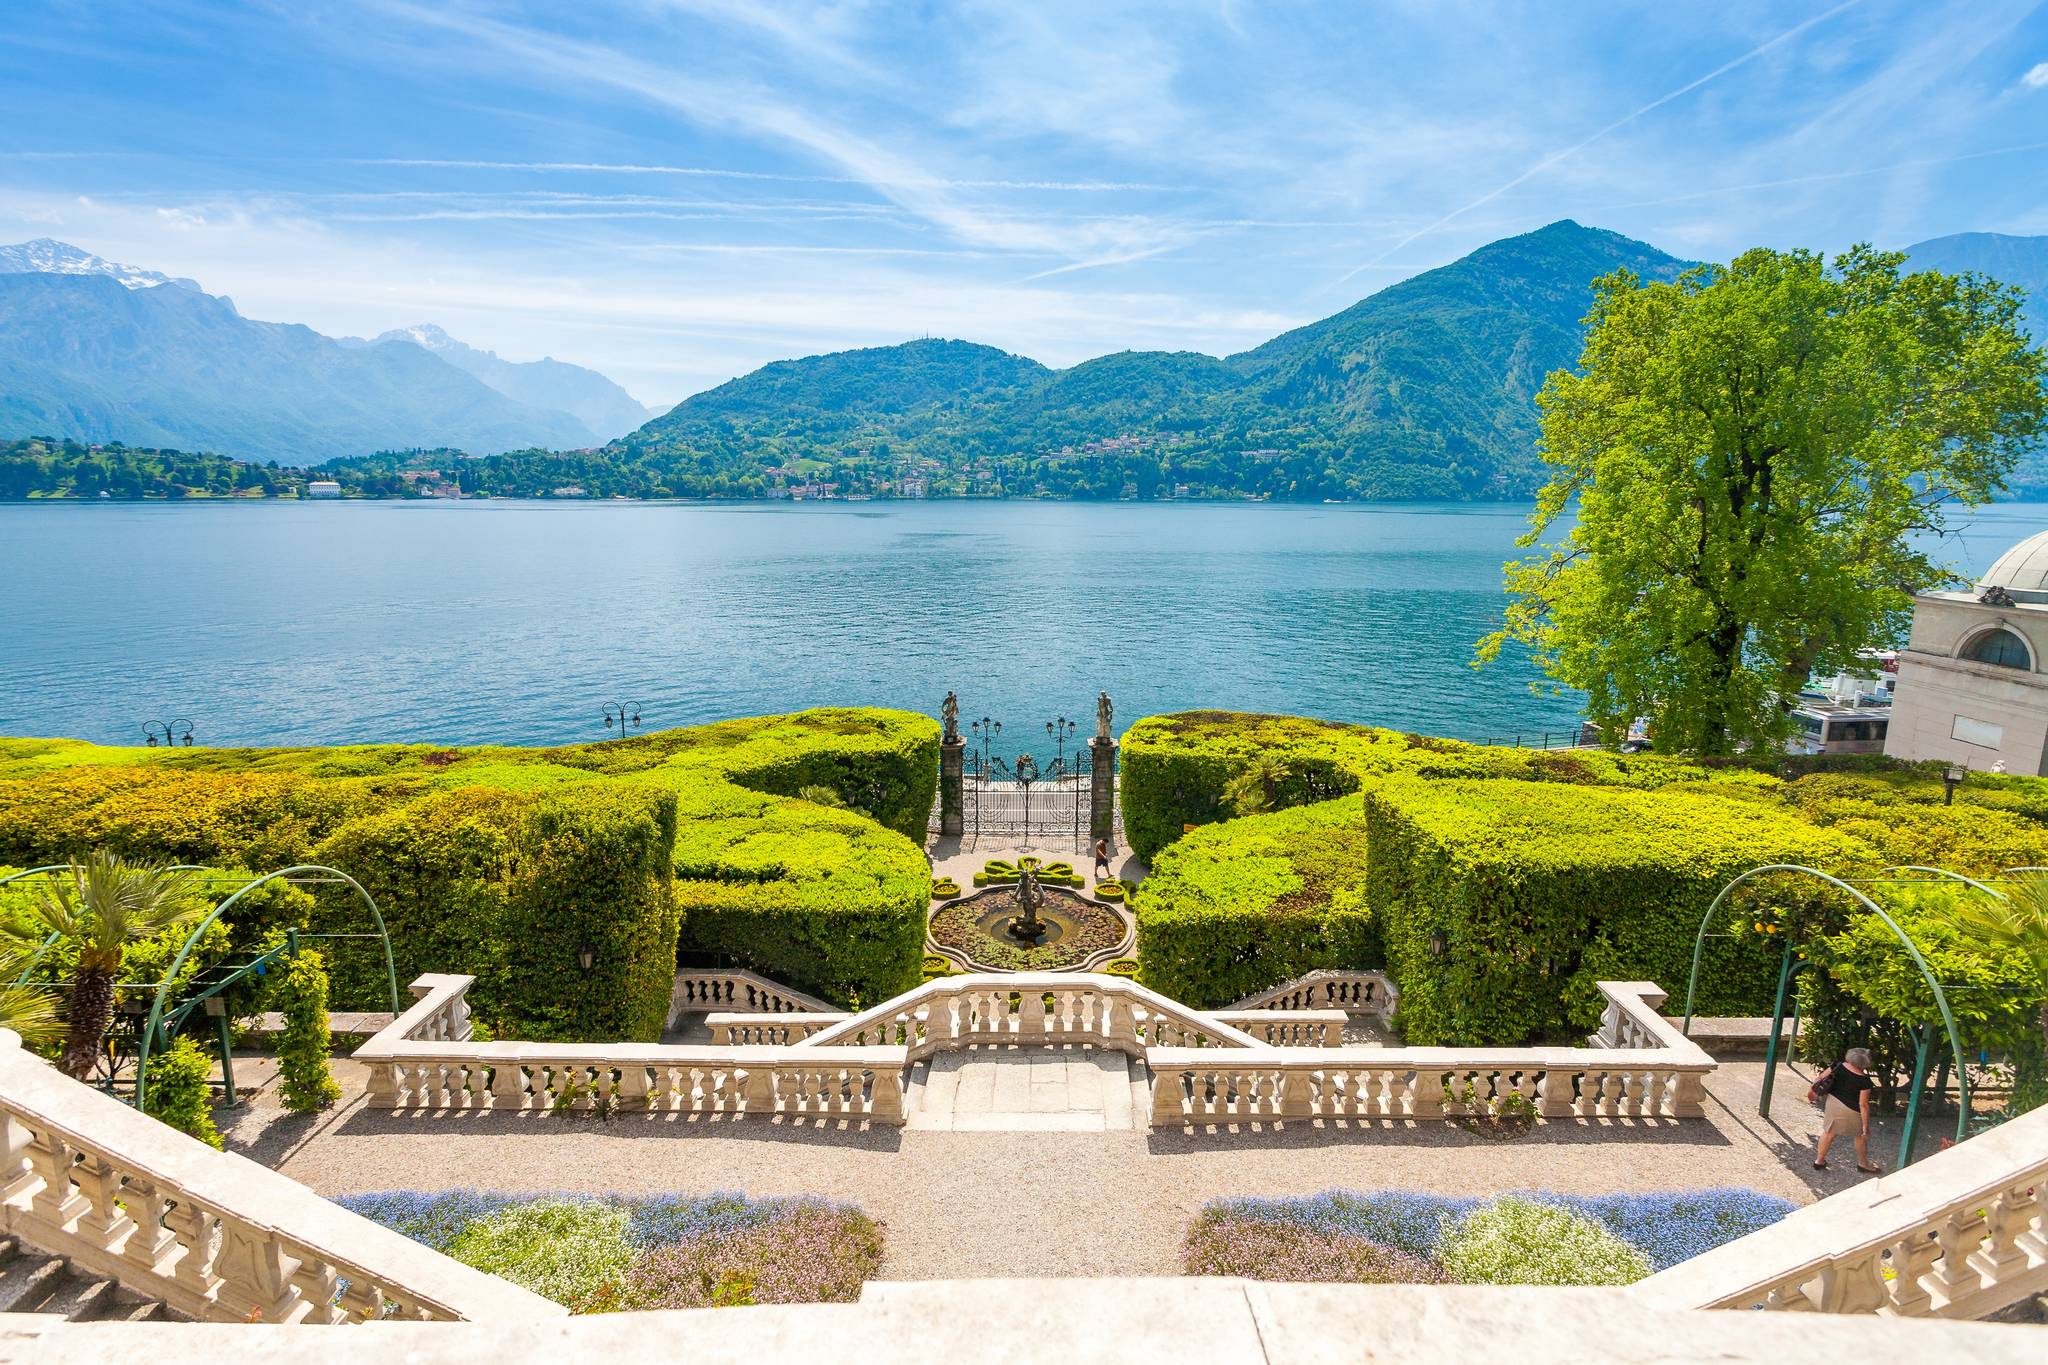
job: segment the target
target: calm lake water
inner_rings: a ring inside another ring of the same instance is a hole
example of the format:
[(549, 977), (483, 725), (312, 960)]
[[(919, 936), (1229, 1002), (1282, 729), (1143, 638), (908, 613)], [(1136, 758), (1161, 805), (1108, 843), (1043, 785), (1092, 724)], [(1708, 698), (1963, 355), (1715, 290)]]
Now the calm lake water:
[[(998, 751), (1051, 753), (1043, 724), (1063, 714), (1090, 731), (1097, 690), (1114, 695), (1119, 726), (1150, 712), (1206, 707), (1292, 712), (1476, 739), (1572, 730), (1576, 701), (1530, 692), (1535, 674), (1520, 657), (1474, 671), (1470, 649), (1501, 611), (1500, 571), (1528, 509), (1509, 505), (1173, 505), (944, 502), (744, 505), (433, 502), (429, 503), (0, 505), (0, 733), (138, 743), (145, 720), (189, 716), (201, 744), (398, 740), (532, 743), (602, 738), (606, 702), (638, 703), (647, 729), (824, 704), (881, 704), (934, 713), (949, 687), (959, 693), (963, 720), (991, 715), (1006, 727)], [(2048, 525), (2048, 506), (2007, 504), (1984, 512), (1943, 554), (1966, 571), (1980, 569), (2012, 542)]]

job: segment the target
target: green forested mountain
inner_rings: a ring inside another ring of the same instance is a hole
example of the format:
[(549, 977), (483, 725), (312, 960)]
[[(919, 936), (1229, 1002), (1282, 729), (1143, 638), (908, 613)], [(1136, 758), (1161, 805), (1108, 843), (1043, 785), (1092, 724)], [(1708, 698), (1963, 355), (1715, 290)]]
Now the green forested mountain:
[(876, 487), (892, 475), (922, 475), (941, 490), (1147, 496), (1182, 485), (1193, 495), (1247, 493), (1281, 497), (1475, 497), (1525, 492), (1535, 485), (1533, 395), (1549, 371), (1575, 362), (1592, 279), (1623, 266), (1648, 277), (1671, 278), (1687, 264), (1632, 239), (1567, 221), (1485, 247), (1460, 261), (1398, 283), (1340, 313), (1223, 360), (1192, 353), (1133, 352), (1099, 358), (1060, 372), (969, 342), (929, 340), (780, 362), (689, 399), (612, 446), (620, 455), (744, 479), (826, 471), (845, 487)]

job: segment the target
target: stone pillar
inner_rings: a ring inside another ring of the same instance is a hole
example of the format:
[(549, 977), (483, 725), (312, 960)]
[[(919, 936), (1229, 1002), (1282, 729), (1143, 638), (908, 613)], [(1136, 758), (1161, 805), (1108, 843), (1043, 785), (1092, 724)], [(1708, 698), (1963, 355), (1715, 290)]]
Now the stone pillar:
[(1115, 740), (1098, 735), (1090, 744), (1091, 780), (1090, 838), (1109, 840), (1112, 852), (1116, 851), (1114, 838), (1116, 785), (1115, 770), (1117, 745)]
[(957, 837), (964, 835), (964, 741), (956, 735), (942, 740), (940, 775), (940, 832), (942, 836)]

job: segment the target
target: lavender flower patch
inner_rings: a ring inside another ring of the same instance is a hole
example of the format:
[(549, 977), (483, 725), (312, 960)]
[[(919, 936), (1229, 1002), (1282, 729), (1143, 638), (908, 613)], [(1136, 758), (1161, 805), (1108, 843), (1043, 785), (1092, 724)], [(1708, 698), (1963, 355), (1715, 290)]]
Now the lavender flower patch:
[(648, 1197), (566, 1194), (518, 1195), (472, 1190), (400, 1191), (341, 1197), (336, 1203), (455, 1258), (525, 1285), (579, 1312), (748, 1304), (853, 1301), (880, 1264), (883, 1245), (882, 1227), (856, 1207), (809, 1197), (750, 1199), (736, 1192)]
[[(1448, 1278), (1441, 1267), (1446, 1243), (1475, 1212), (1492, 1207), (1493, 1201), (1398, 1190), (1362, 1192), (1336, 1189), (1305, 1197), (1215, 1199), (1190, 1226), (1183, 1248), (1183, 1267), (1189, 1274), (1222, 1274), (1272, 1280), (1388, 1281), (1433, 1282)], [(1520, 1196), (1560, 1207), (1591, 1221), (1644, 1257), (1657, 1271), (1774, 1223), (1794, 1208), (1789, 1202), (1749, 1189), (1719, 1188), (1680, 1192), (1589, 1196), (1534, 1192)]]

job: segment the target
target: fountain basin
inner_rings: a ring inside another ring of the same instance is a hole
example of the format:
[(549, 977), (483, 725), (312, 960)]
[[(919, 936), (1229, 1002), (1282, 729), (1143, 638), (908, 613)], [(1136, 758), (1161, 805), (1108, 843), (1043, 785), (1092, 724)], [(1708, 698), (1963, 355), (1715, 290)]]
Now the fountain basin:
[(1008, 884), (991, 887), (941, 907), (929, 918), (927, 951), (944, 956), (962, 970), (979, 972), (1088, 971), (1113, 958), (1126, 955), (1135, 938), (1135, 922), (1123, 907), (1096, 902), (1066, 889), (1038, 886), (1038, 916), (1043, 933), (1035, 944), (1013, 937), (1008, 927), (1021, 911), (1018, 886)]

